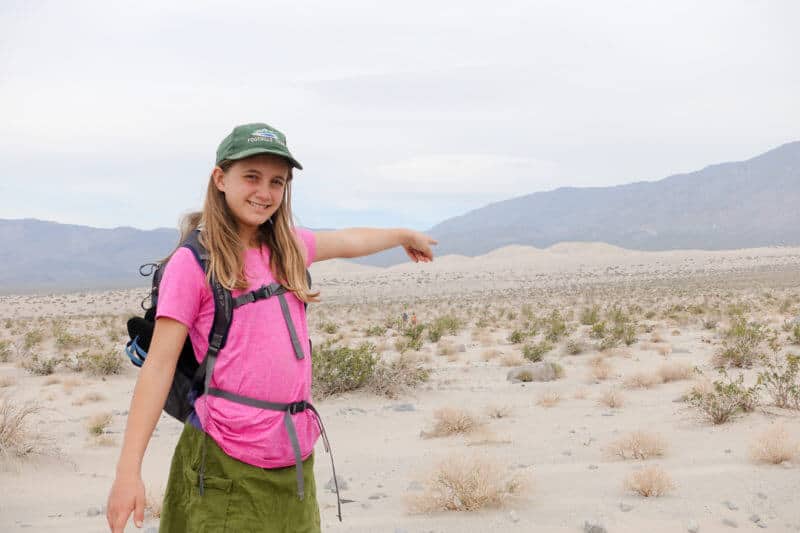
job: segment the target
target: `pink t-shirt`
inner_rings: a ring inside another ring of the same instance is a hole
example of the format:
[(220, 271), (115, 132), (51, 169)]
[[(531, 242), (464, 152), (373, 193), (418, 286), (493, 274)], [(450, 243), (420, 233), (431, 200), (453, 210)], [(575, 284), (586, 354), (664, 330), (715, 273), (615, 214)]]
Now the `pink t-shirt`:
[[(311, 401), (311, 359), (308, 330), (304, 305), (292, 292), (285, 295), (298, 338), (305, 354), (303, 359), (296, 359), (289, 332), (276, 296), (235, 308), (226, 344), (219, 354), (213, 373), (212, 386), (232, 393), (272, 402), (288, 403), (302, 400)], [(203, 428), (228, 455), (249, 464), (265, 468), (277, 468), (295, 465), (295, 458), (283, 420), (284, 412), (260, 409), (204, 394), (195, 403), (195, 409)], [(190, 250), (181, 247), (174, 254), (166, 267), (160, 284), (157, 317), (169, 317), (186, 325), (198, 362), (202, 361), (208, 348), (208, 338), (214, 315), (214, 307), (212, 293), (201, 267)], [(245, 271), (248, 282), (247, 291), (233, 291), (233, 297), (276, 282), (269, 268), (270, 251), (264, 246), (261, 250), (247, 249), (245, 253)], [(303, 459), (310, 454), (319, 435), (319, 430), (312, 411), (306, 410), (293, 416)], [(314, 233), (297, 227), (296, 232), (306, 249), (306, 267), (310, 266), (315, 256), (316, 246)]]

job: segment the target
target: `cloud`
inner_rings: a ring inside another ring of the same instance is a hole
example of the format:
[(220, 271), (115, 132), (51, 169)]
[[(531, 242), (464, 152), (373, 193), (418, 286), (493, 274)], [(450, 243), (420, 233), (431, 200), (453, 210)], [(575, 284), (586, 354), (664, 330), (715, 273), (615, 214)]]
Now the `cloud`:
[[(376, 178), (366, 190), (386, 194), (398, 193), (472, 195), (492, 197), (520, 194), (557, 186), (560, 178), (556, 163), (524, 157), (487, 154), (437, 154), (433, 155), (416, 156), (395, 162), (378, 165), (375, 170)], [(480, 138), (480, 131), (475, 131), (476, 137)]]

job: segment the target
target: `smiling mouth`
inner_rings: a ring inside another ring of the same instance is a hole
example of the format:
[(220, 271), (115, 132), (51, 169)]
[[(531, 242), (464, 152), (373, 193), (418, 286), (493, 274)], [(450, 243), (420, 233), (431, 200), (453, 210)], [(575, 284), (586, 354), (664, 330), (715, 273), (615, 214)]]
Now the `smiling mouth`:
[(251, 201), (247, 201), (248, 205), (249, 203), (250, 205), (260, 209), (266, 209), (271, 206), (265, 204), (261, 204), (256, 202)]

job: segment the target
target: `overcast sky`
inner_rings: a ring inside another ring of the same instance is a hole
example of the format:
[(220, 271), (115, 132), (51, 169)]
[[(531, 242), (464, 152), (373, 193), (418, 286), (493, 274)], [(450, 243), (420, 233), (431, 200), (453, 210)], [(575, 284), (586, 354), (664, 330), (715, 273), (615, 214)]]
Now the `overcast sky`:
[(2, 1), (0, 12), (0, 219), (29, 217), (95, 226), (174, 227), (183, 212), (200, 207), (218, 142), (238, 123), (264, 121), (286, 132), (289, 147), (306, 169), (295, 174), (293, 205), (298, 223), (308, 227), (408, 226), (420, 229), (494, 201), (564, 186), (600, 186), (657, 179), (724, 161), (746, 159), (800, 137), (800, 1), (570, 1), (337, 2), (79, 1)]

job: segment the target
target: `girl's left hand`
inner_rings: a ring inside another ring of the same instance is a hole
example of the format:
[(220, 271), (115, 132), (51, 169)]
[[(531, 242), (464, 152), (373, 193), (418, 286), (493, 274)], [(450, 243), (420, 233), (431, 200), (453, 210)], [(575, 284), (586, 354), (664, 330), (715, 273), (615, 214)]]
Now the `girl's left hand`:
[(430, 246), (438, 244), (438, 241), (423, 233), (411, 230), (409, 229), (402, 245), (410, 259), (415, 262), (431, 262), (433, 259), (433, 253)]

